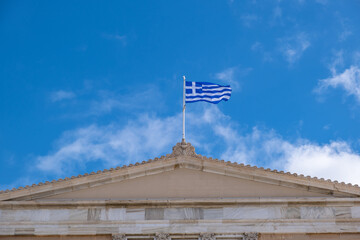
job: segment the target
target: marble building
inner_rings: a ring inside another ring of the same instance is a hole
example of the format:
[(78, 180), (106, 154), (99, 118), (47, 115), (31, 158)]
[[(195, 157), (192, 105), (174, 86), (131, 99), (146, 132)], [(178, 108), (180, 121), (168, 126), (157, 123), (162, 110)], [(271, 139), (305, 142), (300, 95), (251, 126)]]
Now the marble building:
[(173, 147), (172, 153), (162, 157), (130, 165), (52, 181), (0, 192), (0, 240), (9, 239), (52, 239), (67, 240), (71, 239), (110, 240), (248, 240), (291, 239), (295, 240), (316, 239), (360, 239), (360, 187), (354, 185), (273, 170), (255, 167), (209, 158), (196, 154), (193, 146), (189, 143), (182, 142)]

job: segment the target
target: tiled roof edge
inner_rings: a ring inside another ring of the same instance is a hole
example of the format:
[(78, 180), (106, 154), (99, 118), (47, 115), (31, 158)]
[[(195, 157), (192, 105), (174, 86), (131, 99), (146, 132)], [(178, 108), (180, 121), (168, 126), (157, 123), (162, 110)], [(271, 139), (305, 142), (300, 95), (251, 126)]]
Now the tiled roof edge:
[[(189, 153), (182, 154), (175, 154), (176, 146), (180, 144), (179, 142), (177, 145), (173, 147), (173, 153), (171, 154), (164, 155), (158, 158), (150, 159), (146, 161), (138, 162), (131, 164), (120, 166), (113, 168), (106, 169), (95, 172), (80, 174), (76, 176), (61, 178), (55, 180), (42, 182), (36, 183), (38, 184), (26, 185), (25, 187), (21, 186), (17, 188), (2, 190), (0, 190), (0, 194), (5, 193), (17, 191), (25, 189), (31, 189), (36, 187), (55, 183), (60, 182), (72, 180), (72, 179), (86, 177), (90, 175), (96, 175), (127, 168), (143, 165), (160, 160), (161, 161), (175, 157), (181, 155), (186, 155), (194, 157), (203, 159), (209, 161), (213, 161), (225, 164), (231, 166), (241, 168), (246, 168), (264, 171), (273, 173), (277, 174), (286, 175), (309, 180), (316, 182), (337, 184), (343, 186), (347, 186), (357, 188), (360, 190), (359, 184), (353, 184), (349, 183), (341, 182), (340, 183), (336, 180), (327, 179), (314, 177), (310, 176), (306, 176), (302, 174), (280, 171), (273, 169), (248, 165), (241, 163), (234, 162), (221, 160), (215, 158), (203, 156), (199, 154), (196, 154), (194, 150)], [(186, 143), (187, 145), (192, 147), (190, 143)]]

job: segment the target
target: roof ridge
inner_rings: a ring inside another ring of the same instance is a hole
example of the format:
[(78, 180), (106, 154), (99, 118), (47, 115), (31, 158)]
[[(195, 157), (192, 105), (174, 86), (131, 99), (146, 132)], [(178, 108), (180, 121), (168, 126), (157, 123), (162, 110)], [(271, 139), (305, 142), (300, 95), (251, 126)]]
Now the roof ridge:
[(97, 175), (122, 169), (124, 169), (147, 164), (157, 161), (162, 161), (183, 155), (186, 155), (205, 160), (218, 162), (230, 166), (240, 168), (250, 168), (255, 170), (259, 170), (267, 172), (272, 173), (291, 176), (298, 178), (306, 179), (322, 183), (331, 183), (339, 185), (360, 188), (358, 184), (354, 184), (342, 182), (335, 180), (321, 178), (315, 177), (308, 175), (286, 172), (282, 170), (270, 169), (271, 168), (258, 167), (254, 165), (247, 164), (222, 160), (215, 158), (204, 156), (200, 154), (196, 154), (193, 146), (189, 143), (183, 142), (177, 144), (173, 147), (173, 151), (172, 153), (153, 158), (146, 161), (131, 163), (127, 165), (118, 166), (114, 168), (105, 169), (94, 172), (86, 173), (75, 176), (60, 178), (56, 180), (41, 182), (35, 184), (17, 187), (12, 189), (0, 190), (0, 194), (33, 188), (58, 182), (69, 181), (73, 179), (85, 177), (92, 175)]
[(254, 165), (247, 164), (228, 161), (221, 160), (215, 159), (197, 154), (199, 155), (203, 158), (205, 158), (211, 161), (216, 161), (224, 163), (228, 165), (239, 167), (249, 168), (256, 169), (268, 172), (276, 173), (277, 174), (288, 175), (293, 176), (298, 178), (309, 179), (314, 180), (320, 182), (326, 182), (344, 185), (360, 188), (358, 184), (347, 183), (343, 182), (339, 182), (338, 180), (334, 180), (315, 177), (308, 175), (305, 176), (304, 174), (293, 173), (288, 171), (287, 172), (282, 170), (273, 169), (261, 167), (258, 167)]
[(168, 159), (167, 158), (171, 155), (169, 154), (164, 155), (166, 156), (162, 155), (161, 157), (156, 157), (152, 159), (148, 159), (146, 162), (145, 160), (141, 162), (131, 163), (127, 165), (125, 165), (114, 167), (108, 169), (106, 168), (102, 170), (99, 170), (95, 172), (93, 171), (89, 173), (85, 173), (74, 176), (62, 178), (54, 179), (51, 181), (46, 181), (32, 184), (32, 185), (21, 186), (16, 188), (3, 190), (0, 190), (0, 194), (3, 193), (11, 192), (24, 189), (27, 189), (39, 186), (48, 185), (48, 184), (60, 182), (72, 180), (72, 179), (86, 177), (92, 175), (98, 175), (104, 173), (118, 170), (133, 167), (150, 163), (155, 161)]

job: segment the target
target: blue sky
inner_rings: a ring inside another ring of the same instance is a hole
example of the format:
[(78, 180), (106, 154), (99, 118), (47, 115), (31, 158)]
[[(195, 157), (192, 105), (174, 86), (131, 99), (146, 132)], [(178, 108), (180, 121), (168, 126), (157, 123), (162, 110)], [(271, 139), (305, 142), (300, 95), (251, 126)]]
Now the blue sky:
[(360, 110), (360, 1), (295, 1), (235, 1), (0, 1), (0, 190), (70, 176), (145, 160), (170, 153), (171, 147), (181, 140), (182, 76), (186, 76), (187, 80), (230, 84), (233, 89), (231, 100), (215, 105), (204, 103), (187, 104), (187, 140), (195, 146), (197, 153), (216, 158), (336, 180), (360, 184), (360, 140), (359, 136)]

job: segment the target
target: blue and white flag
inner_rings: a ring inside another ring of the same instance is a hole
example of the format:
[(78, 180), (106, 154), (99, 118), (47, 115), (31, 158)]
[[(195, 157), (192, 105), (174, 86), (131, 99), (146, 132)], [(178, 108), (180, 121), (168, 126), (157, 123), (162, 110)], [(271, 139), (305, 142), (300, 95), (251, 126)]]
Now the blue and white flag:
[(230, 86), (223, 86), (216, 84), (205, 82), (194, 82), (186, 81), (185, 88), (185, 95), (186, 103), (191, 103), (201, 101), (203, 101), (216, 104), (220, 102), (222, 100), (226, 101), (230, 98), (232, 90)]

